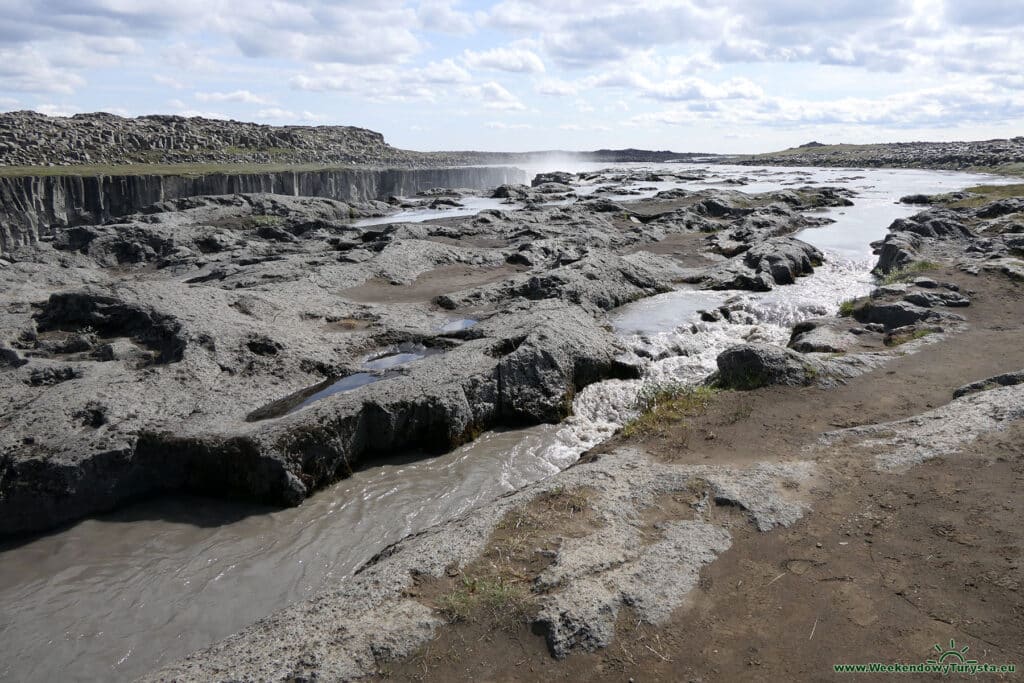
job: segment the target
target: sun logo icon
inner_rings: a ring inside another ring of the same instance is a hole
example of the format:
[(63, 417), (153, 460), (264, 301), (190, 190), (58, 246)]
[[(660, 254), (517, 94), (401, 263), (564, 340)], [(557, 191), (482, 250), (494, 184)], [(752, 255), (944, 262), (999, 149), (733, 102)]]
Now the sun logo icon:
[(934, 645), (934, 649), (939, 653), (938, 659), (927, 659), (927, 664), (937, 665), (947, 663), (947, 659), (955, 659), (953, 663), (969, 665), (977, 663), (977, 660), (968, 660), (965, 656), (969, 649), (969, 646), (965, 645), (958, 650), (954, 639), (949, 640), (948, 648), (944, 648), (937, 644)]

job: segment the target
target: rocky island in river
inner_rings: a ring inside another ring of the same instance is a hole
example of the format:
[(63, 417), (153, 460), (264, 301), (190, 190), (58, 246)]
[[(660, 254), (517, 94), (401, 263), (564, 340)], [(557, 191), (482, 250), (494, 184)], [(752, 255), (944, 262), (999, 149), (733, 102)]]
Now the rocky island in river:
[[(266, 598), (266, 611), (177, 645), (142, 630), (129, 673), (147, 680), (561, 679), (744, 678), (756, 666), (776, 677), (803, 677), (869, 650), (889, 658), (909, 657), (940, 636), (984, 645), (989, 662), (1019, 659), (1024, 399), (1024, 187), (994, 176), (904, 171), (894, 179), (871, 176), (875, 167), (986, 171), (1021, 163), (1020, 139), (921, 148), (892, 145), (749, 158), (608, 149), (574, 158), (580, 168), (524, 171), (522, 155), (399, 151), (370, 130), (346, 127), (276, 127), (176, 117), (123, 118), (99, 114), (56, 119), (20, 111), (0, 117), (0, 382), (6, 401), (0, 412), (0, 549), (21, 636), (4, 631), (15, 678), (46, 679), (76, 665), (87, 679), (109, 670), (114, 649), (33, 657), (31, 573), (40, 571), (34, 548), (58, 548), (63, 535), (89, 534), (88, 521), (166, 496), (186, 496), (196, 506), (242, 500), (253, 517), (327, 498), (346, 508), (339, 484), (395, 460), (475, 452), (486, 481), (451, 514), (413, 520), (382, 507), (377, 541), (347, 550), (354, 571), (327, 572), (302, 599)], [(203, 633), (201, 613), (183, 617), (179, 631)], [(106, 628), (132, 632), (131, 620), (114, 615)], [(530, 451), (534, 470), (506, 454)], [(907, 188), (903, 203), (879, 182)], [(837, 166), (826, 173), (777, 166)]]

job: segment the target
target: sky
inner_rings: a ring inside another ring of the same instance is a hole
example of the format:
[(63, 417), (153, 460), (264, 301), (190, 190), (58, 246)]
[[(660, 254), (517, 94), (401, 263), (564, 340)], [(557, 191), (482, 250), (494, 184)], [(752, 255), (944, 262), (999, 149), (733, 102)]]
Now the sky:
[(57, 116), (101, 110), (127, 116), (168, 113), (280, 124), (361, 126), (382, 132), (390, 144), (416, 150), (577, 150), (630, 147), (700, 152), (764, 152), (817, 140), (825, 143), (976, 139), (1024, 135), (1024, 0), (553, 0), (336, 0), (0, 0), (0, 110), (30, 109)]

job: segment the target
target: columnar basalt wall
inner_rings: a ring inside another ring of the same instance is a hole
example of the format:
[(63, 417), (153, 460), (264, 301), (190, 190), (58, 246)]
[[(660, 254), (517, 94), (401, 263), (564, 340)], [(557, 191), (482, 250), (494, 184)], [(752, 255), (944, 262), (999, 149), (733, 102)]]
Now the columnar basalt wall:
[(198, 176), (155, 175), (85, 176), (71, 175), (0, 177), (0, 253), (54, 234), (56, 230), (67, 226), (97, 222), (134, 213), (156, 202), (192, 196), (243, 193), (271, 193), (298, 196), (315, 196), (347, 201), (383, 200), (392, 195), (407, 196), (435, 187), (483, 189), (509, 183), (526, 182), (526, 173), (513, 167), (453, 167), (425, 169), (362, 169), (253, 173), (220, 173)]

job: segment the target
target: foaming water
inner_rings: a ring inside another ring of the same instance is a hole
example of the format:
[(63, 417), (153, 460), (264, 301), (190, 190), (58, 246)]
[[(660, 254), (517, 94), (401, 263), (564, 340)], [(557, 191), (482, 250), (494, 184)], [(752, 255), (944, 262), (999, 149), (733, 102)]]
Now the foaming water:
[[(583, 389), (574, 400), (574, 415), (561, 424), (488, 432), (473, 443), (433, 459), (415, 453), (380, 463), (315, 495), (299, 507), (283, 510), (186, 497), (141, 503), (20, 544), (0, 548), (0, 678), (7, 680), (127, 680), (226, 636), (262, 616), (340, 581), (387, 545), (407, 535), (460, 514), (503, 493), (551, 475), (574, 462), (581, 452), (603, 441), (632, 416), (636, 395), (646, 383), (698, 381), (714, 369), (717, 353), (732, 344), (749, 339), (784, 342), (794, 321), (835, 311), (840, 301), (870, 288), (870, 241), (883, 237), (890, 221), (915, 209), (893, 203), (902, 194), (948, 191), (981, 182), (999, 182), (989, 177), (940, 172), (831, 169), (758, 169), (746, 167), (693, 167), (671, 164), (657, 167), (665, 172), (703, 171), (707, 179), (673, 184), (699, 190), (715, 179), (750, 178), (751, 182), (736, 189), (751, 193), (810, 183), (847, 185), (860, 193), (854, 206), (826, 211), (837, 223), (802, 232), (800, 237), (826, 251), (827, 263), (793, 285), (762, 294), (680, 290), (623, 307), (608, 316), (634, 358), (646, 364), (643, 379), (603, 381)], [(732, 323), (701, 323), (696, 311), (720, 306), (728, 298), (747, 314)], [(584, 164), (572, 169), (547, 168), (538, 170), (596, 171), (606, 164)], [(471, 320), (450, 321), (455, 330), (473, 324)], [(425, 215), (455, 215), (455, 209)]]

